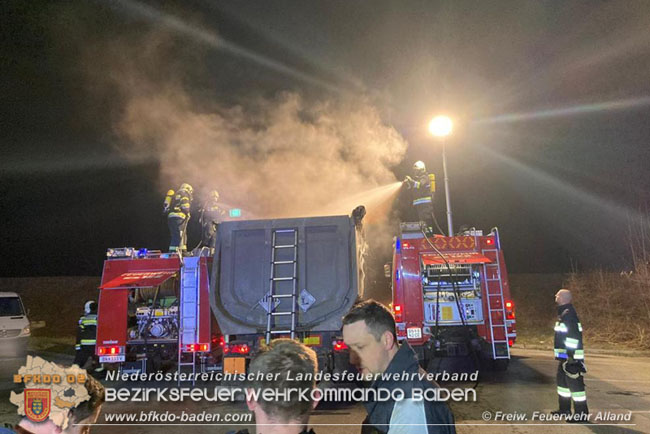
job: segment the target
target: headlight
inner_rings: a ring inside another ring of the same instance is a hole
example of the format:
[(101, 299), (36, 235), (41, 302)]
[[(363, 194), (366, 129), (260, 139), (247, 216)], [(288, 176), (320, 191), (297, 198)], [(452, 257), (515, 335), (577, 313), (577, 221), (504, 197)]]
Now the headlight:
[(30, 335), (30, 326), (27, 326), (23, 328), (20, 334), (20, 336), (23, 336)]

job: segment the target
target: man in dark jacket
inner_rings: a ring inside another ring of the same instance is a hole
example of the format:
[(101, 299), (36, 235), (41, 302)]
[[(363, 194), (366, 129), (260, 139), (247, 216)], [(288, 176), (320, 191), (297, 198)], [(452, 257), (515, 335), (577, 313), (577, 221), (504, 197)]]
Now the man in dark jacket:
[[(555, 325), (554, 352), (555, 357), (559, 362), (556, 379), (559, 404), (559, 410), (554, 413), (567, 415), (567, 420), (574, 422), (585, 422), (589, 420), (589, 413), (587, 405), (584, 381), (583, 377), (586, 372), (584, 361), (584, 352), (582, 338), (582, 326), (572, 303), (572, 296), (570, 291), (566, 289), (560, 289), (555, 296), (555, 300), (558, 306), (558, 320)], [(571, 404), (572, 400), (575, 413), (571, 418)]]
[[(453, 415), (445, 403), (415, 398), (411, 392), (415, 389), (433, 389), (438, 386), (421, 378), (417, 374), (426, 374), (419, 366), (416, 355), (411, 347), (405, 342), (400, 346), (397, 341), (394, 318), (387, 308), (374, 300), (369, 300), (358, 304), (343, 318), (343, 338), (351, 353), (351, 362), (357, 365), (361, 373), (367, 376), (376, 378), (370, 387), (376, 389), (403, 390), (405, 399), (398, 401), (391, 400), (364, 403), (368, 414), (361, 433), (398, 433), (402, 434), (441, 433), (456, 433)], [(377, 375), (382, 373), (404, 375), (409, 379), (402, 381), (384, 379)]]

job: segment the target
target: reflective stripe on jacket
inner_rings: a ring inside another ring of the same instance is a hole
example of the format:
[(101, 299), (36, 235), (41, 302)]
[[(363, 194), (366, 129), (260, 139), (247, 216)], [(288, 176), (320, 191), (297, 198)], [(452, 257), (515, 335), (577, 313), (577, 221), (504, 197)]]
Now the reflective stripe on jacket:
[(582, 326), (575, 310), (572, 304), (567, 304), (558, 307), (558, 320), (555, 324), (554, 353), (556, 359), (565, 359), (572, 358), (578, 360), (584, 360), (584, 354), (582, 332)]
[(412, 203), (414, 206), (432, 202), (431, 197), (431, 182), (429, 178), (428, 174), (425, 173), (418, 176), (411, 184), (413, 191), (412, 195), (413, 201)]
[(96, 345), (97, 319), (97, 314), (89, 314), (81, 316), (78, 322), (76, 349), (80, 349), (80, 346), (91, 345)]

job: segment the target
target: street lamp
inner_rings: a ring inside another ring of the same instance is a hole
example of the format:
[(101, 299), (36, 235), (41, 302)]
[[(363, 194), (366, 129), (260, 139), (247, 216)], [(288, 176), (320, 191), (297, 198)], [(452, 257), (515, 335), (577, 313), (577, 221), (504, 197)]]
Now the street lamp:
[(446, 206), (448, 229), (449, 236), (453, 236), (453, 230), (452, 215), (449, 190), (449, 182), (447, 170), (445, 147), (445, 137), (452, 133), (453, 123), (449, 117), (445, 116), (437, 116), (429, 122), (429, 130), (432, 135), (440, 138), (442, 145), (442, 151), (443, 171), (445, 190)]

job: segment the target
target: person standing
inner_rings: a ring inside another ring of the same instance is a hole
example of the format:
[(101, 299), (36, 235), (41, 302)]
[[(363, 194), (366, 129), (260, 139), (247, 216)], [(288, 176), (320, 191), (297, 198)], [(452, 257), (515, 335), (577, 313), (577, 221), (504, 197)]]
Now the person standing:
[[(421, 399), (414, 399), (413, 389), (430, 390), (439, 386), (423, 378), (426, 374), (420, 367), (414, 351), (406, 341), (398, 345), (394, 318), (387, 308), (374, 300), (367, 300), (354, 306), (343, 319), (343, 340), (350, 350), (351, 363), (357, 366), (362, 375), (376, 377), (369, 388), (394, 390), (399, 389), (404, 392), (404, 399), (398, 400), (369, 401), (364, 404), (368, 413), (362, 427), (362, 433), (419, 434), (435, 433), (456, 434), (453, 414), (445, 403)], [(410, 378), (403, 381), (394, 380), (395, 376), (399, 377), (404, 375)], [(386, 379), (379, 374), (387, 373)]]
[[(313, 393), (316, 386), (315, 377), (317, 373), (318, 365), (317, 356), (314, 350), (300, 343), (290, 339), (281, 338), (273, 340), (268, 346), (263, 346), (257, 356), (251, 362), (247, 372), (254, 378), (247, 387), (246, 403), (250, 411), (254, 413), (257, 433), (272, 434), (314, 434), (314, 430), (308, 428), (309, 419), (311, 412), (316, 406), (319, 398)], [(288, 397), (284, 399), (278, 399), (272, 396), (266, 396), (264, 392), (278, 392)], [(249, 434), (249, 430), (245, 429), (230, 434)], [(299, 391), (305, 392), (305, 400), (297, 393), (289, 393)]]
[(202, 237), (201, 246), (209, 248), (212, 254), (214, 253), (214, 249), (216, 233), (216, 226), (221, 220), (225, 214), (225, 211), (218, 205), (219, 195), (218, 190), (212, 190), (201, 211), (200, 220), (202, 228)]
[(187, 227), (190, 217), (190, 210), (192, 201), (193, 187), (187, 183), (183, 183), (175, 194), (173, 190), (169, 190), (164, 202), (163, 212), (167, 214), (168, 225), (170, 232), (170, 239), (169, 252), (183, 251), (187, 251)]
[(413, 167), (413, 174), (414, 178), (407, 176), (404, 181), (408, 188), (412, 190), (412, 203), (418, 214), (419, 221), (424, 222), (431, 232), (433, 229), (433, 197), (435, 189), (435, 182), (432, 183), (433, 175), (429, 175), (426, 170), (425, 164), (421, 161), (417, 161)]
[(73, 363), (83, 368), (89, 358), (93, 358), (95, 355), (96, 340), (97, 324), (97, 303), (93, 300), (88, 300), (84, 306), (84, 313), (80, 318), (78, 322), (77, 335), (77, 341), (75, 347), (76, 353), (75, 358)]
[[(567, 420), (571, 422), (585, 422), (589, 420), (589, 414), (586, 397), (584, 378), (586, 371), (584, 363), (584, 352), (582, 336), (582, 326), (572, 302), (572, 293), (566, 289), (561, 289), (554, 295), (557, 306), (558, 319), (555, 324), (554, 351), (555, 357), (559, 362), (556, 378), (559, 407), (554, 413), (568, 416)], [(570, 413), (573, 401), (574, 414)]]

